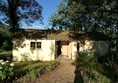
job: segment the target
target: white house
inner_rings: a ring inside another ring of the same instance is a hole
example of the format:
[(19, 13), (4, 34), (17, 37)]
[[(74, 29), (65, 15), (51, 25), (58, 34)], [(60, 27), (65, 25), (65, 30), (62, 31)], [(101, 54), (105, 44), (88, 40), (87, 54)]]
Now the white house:
[[(58, 31), (40, 30), (31, 30), (27, 29), (25, 30), (21, 30), (17, 31), (14, 35), (13, 44), (13, 60), (16, 61), (25, 61), (23, 60), (34, 61), (39, 60), (44, 61), (48, 61), (55, 60), (59, 55), (67, 57), (72, 59), (76, 59), (76, 55), (77, 51), (81, 51), (81, 52), (89, 50), (94, 50), (94, 52), (99, 53), (97, 54), (103, 55), (107, 53), (108, 51), (108, 46), (107, 41), (101, 40), (95, 40), (92, 35), (92, 37), (86, 37), (85, 39), (84, 35), (86, 35), (86, 33), (82, 33), (71, 31)], [(97, 39), (101, 38), (102, 37), (98, 37)]]

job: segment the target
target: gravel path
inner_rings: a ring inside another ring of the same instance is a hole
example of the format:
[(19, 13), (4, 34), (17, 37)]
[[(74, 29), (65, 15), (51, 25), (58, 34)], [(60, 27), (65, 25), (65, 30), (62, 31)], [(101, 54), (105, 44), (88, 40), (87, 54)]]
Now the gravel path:
[(75, 70), (75, 66), (71, 65), (72, 61), (73, 60), (68, 59), (67, 57), (61, 56), (56, 60), (59, 61), (60, 64), (56, 67), (53, 71), (47, 72), (46, 73), (35, 80), (35, 83), (74, 83), (75, 73), (74, 75)]

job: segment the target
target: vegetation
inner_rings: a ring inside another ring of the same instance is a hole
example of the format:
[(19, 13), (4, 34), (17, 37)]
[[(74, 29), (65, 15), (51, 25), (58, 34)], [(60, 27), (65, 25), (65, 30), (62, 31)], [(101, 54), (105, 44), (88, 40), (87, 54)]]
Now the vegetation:
[(50, 24), (52, 27), (52, 29), (63, 30), (83, 31), (86, 32), (90, 31), (94, 33), (95, 36), (96, 32), (101, 32), (109, 36), (114, 39), (117, 39), (114, 41), (116, 41), (115, 45), (118, 51), (118, 1), (116, 0), (100, 0), (102, 1), (92, 0), (62, 0), (62, 1), (59, 5), (56, 12), (51, 16), (50, 20)]
[(14, 70), (15, 74), (14, 77), (18, 77), (17, 78), (25, 76), (27, 78), (28, 77), (30, 79), (34, 79), (42, 74), (44, 70), (46, 70), (50, 71), (54, 69), (55, 67), (56, 62), (55, 61), (47, 62), (42, 62), (38, 61), (34, 62), (30, 62), (26, 61), (27, 62), (17, 63), (16, 63), (14, 67), (15, 71)]
[[(96, 82), (101, 83), (117, 83), (118, 81), (118, 59), (118, 0), (100, 0), (102, 1), (94, 0), (62, 0), (62, 1), (59, 5), (56, 12), (51, 16), (50, 20), (50, 24), (52, 27), (52, 31), (53, 29), (60, 30), (71, 30), (81, 32), (91, 32), (93, 36), (99, 33), (101, 34), (101, 32), (106, 39), (105, 40), (109, 42), (109, 53), (104, 56), (100, 57), (95, 57), (96, 55), (89, 53), (91, 54), (85, 53), (79, 53), (77, 57), (77, 61), (78, 63), (77, 67), (77, 71), (81, 71), (76, 73), (76, 74), (81, 74), (81, 76), (79, 75), (79, 77), (75, 78), (75, 83), (80, 83), (87, 82), (92, 83)], [(78, 79), (76, 78), (81, 78), (81, 80), (77, 81)], [(105, 35), (109, 36), (108, 37), (107, 39)], [(75, 36), (77, 35), (76, 34), (72, 34)], [(96, 39), (99, 40), (103, 40), (101, 39)], [(108, 39), (109, 37), (110, 39), (110, 40)], [(74, 37), (76, 38), (78, 37)]]
[(5, 82), (6, 82), (11, 79), (14, 74), (14, 70), (13, 69), (14, 63), (9, 62), (7, 59), (7, 61), (3, 61), (1, 58), (0, 63), (0, 80), (5, 80)]
[(11, 36), (9, 31), (8, 28), (2, 25), (0, 25), (0, 52), (3, 51), (7, 51), (12, 49)]
[(104, 56), (99, 57), (95, 57), (95, 55), (86, 53), (84, 52), (80, 52), (82, 53), (78, 53), (77, 56), (78, 68), (79, 66), (78, 71), (82, 72), (80, 73), (82, 77), (82, 79), (81, 80), (79, 79), (80, 78), (76, 79), (75, 83), (81, 82), (79, 81), (84, 80), (83, 81), (83, 82), (87, 82), (94, 83), (92, 82), (105, 83), (117, 83), (118, 81), (118, 69), (117, 71), (118, 67), (118, 57), (117, 59), (118, 53), (113, 54), (112, 52), (109, 53)]
[[(55, 67), (57, 63), (54, 61), (49, 62), (33, 61), (26, 61), (18, 62), (14, 62), (11, 60), (12, 59), (11, 55), (11, 51), (7, 51), (9, 52), (1, 52), (0, 55), (0, 60), (1, 58), (0, 63), (0, 82), (1, 80), (9, 82), (10, 80), (10, 82), (16, 80), (20, 79), (21, 78), (25, 77), (29, 79), (33, 79), (32, 80), (39, 76), (44, 72), (42, 71), (52, 71)], [(12, 63), (14, 63), (14, 66), (12, 66)], [(9, 58), (11, 58), (10, 61)]]
[[(0, 20), (0, 41), (1, 39), (0, 44), (0, 51), (7, 50), (11, 50), (12, 46), (12, 38), (11, 38), (14, 32), (19, 28), (20, 28), (25, 25), (32, 25), (35, 21), (39, 21), (40, 24), (42, 21), (42, 17), (41, 12), (42, 14), (42, 8), (40, 4), (39, 5), (38, 1), (34, 0), (16, 0), (18, 1), (14, 0), (0, 0), (0, 17), (1, 15)], [(9, 30), (13, 32), (12, 35), (9, 31)]]
[(41, 11), (42, 13), (42, 8), (37, 1), (38, 0), (16, 0), (18, 1), (14, 0), (0, 0), (0, 16), (1, 14), (2, 18), (0, 18), (0, 24), (6, 25), (13, 31), (17, 30), (18, 28), (22, 26), (23, 22), (24, 23), (28, 25), (32, 25), (30, 24), (33, 23), (36, 21), (40, 21), (42, 20)]
[(4, 52), (0, 52), (0, 59), (4, 60), (4, 61), (8, 60), (11, 61), (12, 59), (12, 52), (10, 51), (2, 51)]
[[(112, 40), (108, 41), (110, 42), (110, 46), (109, 53), (104, 56), (99, 57), (95, 57), (95, 55), (90, 53), (91, 54), (85, 53), (79, 53), (77, 57), (77, 61), (79, 66), (77, 66), (78, 71), (81, 71), (82, 80), (85, 82), (96, 82), (103, 83), (108, 82), (117, 83), (118, 81), (118, 0), (100, 0), (102, 1), (94, 0), (62, 0), (62, 1), (58, 7), (57, 11), (51, 16), (50, 20), (50, 24), (52, 27), (52, 29), (64, 30), (68, 30), (90, 32), (97, 34), (97, 32), (100, 32), (110, 37), (111, 37)], [(42, 10), (42, 8), (39, 3), (35, 0), (0, 0), (0, 16), (1, 14), (0, 21), (0, 52), (5, 51), (11, 50), (12, 43), (11, 42), (11, 36), (9, 32), (9, 28), (10, 29), (14, 32), (20, 27), (21, 27), (23, 23), (29, 25), (34, 22), (38, 20), (41, 22), (42, 18), (41, 14)], [(13, 71), (13, 68), (8, 61), (6, 61), (8, 58), (6, 58), (12, 55), (8, 52), (3, 52), (5, 53), (0, 53), (0, 58), (4, 59), (5, 61), (7, 62), (1, 61), (0, 66), (0, 79), (2, 80), (6, 78), (8, 78), (12, 76), (16, 77), (20, 77), (25, 75), (29, 77), (34, 79), (38, 76), (39, 76), (42, 69), (53, 70), (55, 62), (48, 63), (42, 64), (42, 62), (31, 62), (17, 63), (14, 67), (15, 71)], [(53, 48), (49, 48), (52, 49), (53, 52)]]

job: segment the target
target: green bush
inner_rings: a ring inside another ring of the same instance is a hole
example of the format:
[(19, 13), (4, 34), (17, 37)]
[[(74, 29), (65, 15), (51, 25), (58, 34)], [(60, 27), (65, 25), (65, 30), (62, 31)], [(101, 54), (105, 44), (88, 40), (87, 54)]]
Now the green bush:
[(95, 57), (96, 56), (91, 53), (81, 52), (80, 52), (78, 53), (77, 54), (77, 61), (79, 65), (81, 72), (83, 72), (82, 75), (83, 79), (85, 83), (92, 83), (96, 82), (101, 83), (109, 83), (110, 81), (107, 77), (100, 73), (95, 69), (98, 69), (96, 68), (100, 66), (98, 66), (99, 62), (98, 64), (98, 59), (99, 58)]
[(46, 67), (46, 68), (48, 71), (52, 71), (55, 67), (56, 62), (55, 61), (51, 61)]
[(44, 67), (41, 67), (37, 68), (29, 69), (29, 70), (26, 75), (28, 78), (33, 79), (34, 79), (38, 76), (40, 76), (40, 73), (43, 68)]
[(5, 40), (3, 43), (2, 49), (8, 51), (6, 50), (11, 50), (12, 47), (10, 43), (8, 42), (10, 41)]
[(13, 68), (14, 64), (9, 62), (10, 61), (6, 61), (0, 60), (0, 80), (4, 80), (4, 79), (8, 80), (12, 78), (11, 77), (14, 75), (14, 71)]
[(98, 61), (101, 63), (106, 63), (111, 62), (118, 65), (118, 52), (114, 51), (111, 51), (109, 52), (105, 55), (98, 58)]

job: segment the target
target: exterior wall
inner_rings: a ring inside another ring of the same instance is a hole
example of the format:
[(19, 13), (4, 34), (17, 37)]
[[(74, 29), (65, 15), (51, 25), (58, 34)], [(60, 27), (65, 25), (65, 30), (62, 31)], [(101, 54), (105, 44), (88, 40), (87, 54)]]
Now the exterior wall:
[[(56, 44), (55, 40), (29, 40), (26, 39), (22, 40), (14, 40), (13, 43), (14, 47), (13, 45), (14, 49), (13, 47), (13, 60), (16, 61), (21, 61), (25, 60), (34, 61), (38, 60), (45, 61), (50, 61), (55, 59), (55, 44)], [(100, 55), (105, 55), (108, 51), (109, 46), (108, 45), (105, 41), (94, 41), (86, 40), (82, 43), (79, 41), (78, 40), (79, 44), (79, 51), (82, 52), (91, 52), (96, 53)], [(71, 59), (76, 59), (77, 47), (77, 40), (76, 42), (72, 41), (67, 45), (62, 45), (61, 52), (62, 50), (62, 55), (69, 55), (67, 56)], [(41, 49), (37, 49), (33, 50), (30, 48), (30, 42), (41, 42)]]
[(97, 41), (85, 40), (84, 44), (80, 43), (80, 46), (79, 51), (82, 52), (92, 52), (99, 55), (104, 55), (108, 52), (109, 46), (107, 42), (103, 41)]
[(77, 47), (77, 42), (72, 41), (71, 43), (70, 41), (69, 48), (68, 50), (70, 51), (68, 51), (69, 57), (71, 59), (76, 59)]
[(70, 42), (68, 48), (68, 55), (71, 60), (72, 58), (72, 46), (73, 48), (72, 42)]
[(70, 46), (66, 45), (62, 45), (61, 52), (63, 53), (60, 55), (68, 56), (68, 47)]
[(69, 44), (71, 42), (67, 41), (61, 41), (61, 55), (68, 56), (68, 52)]
[(77, 47), (77, 42), (72, 42), (72, 59), (76, 59)]
[(76, 57), (77, 47), (77, 42), (71, 41), (71, 43), (70, 41), (68, 45), (62, 45), (61, 52), (62, 50), (62, 55), (68, 56), (70, 59), (75, 59), (76, 58), (75, 55)]
[[(14, 46), (13, 51), (13, 60), (16, 61), (21, 61), (27, 59), (25, 60), (34, 61), (38, 60), (45, 61), (50, 61), (55, 59), (55, 40), (30, 40), (24, 39), (20, 44), (21, 46), (18, 46), (14, 45), (19, 43), (17, 42), (21, 42), (20, 41), (19, 39), (16, 43), (16, 41), (13, 41)], [(37, 49), (31, 50), (30, 46), (30, 42), (41, 42), (41, 49)], [(23, 44), (25, 46), (21, 47)]]
[[(82, 42), (78, 41), (72, 41), (68, 44), (70, 45), (63, 45), (61, 49), (62, 53), (62, 55), (66, 55), (71, 59), (76, 59), (76, 55), (77, 51), (82, 52), (93, 53), (93, 54), (101, 56), (106, 54), (108, 52), (109, 46), (107, 42), (105, 41), (96, 41), (90, 40), (86, 40)], [(77, 50), (77, 43), (79, 43), (79, 50)]]

